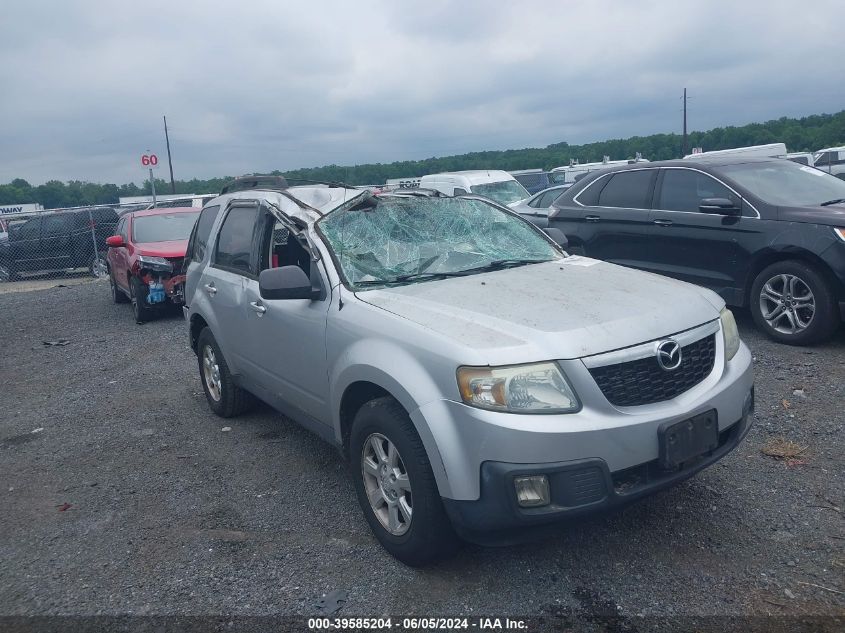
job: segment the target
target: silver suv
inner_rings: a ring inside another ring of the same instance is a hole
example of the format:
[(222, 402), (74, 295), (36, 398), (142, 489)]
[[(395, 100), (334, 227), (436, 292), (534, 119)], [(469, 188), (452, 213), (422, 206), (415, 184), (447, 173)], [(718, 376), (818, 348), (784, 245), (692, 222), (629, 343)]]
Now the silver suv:
[(348, 460), (362, 510), (376, 537), (390, 553), (409, 565), (422, 565), (452, 552), (462, 538), (483, 543), (511, 542), (580, 514), (621, 505), (677, 483), (720, 459), (740, 442), (750, 427), (754, 398), (750, 351), (739, 339), (732, 314), (715, 293), (683, 282), (564, 253), (560, 231), (543, 232), (507, 209), (479, 196), (445, 197), (424, 194), (374, 194), (330, 185), (235, 192), (214, 199), (203, 209), (189, 244), (185, 315), (209, 407), (223, 418), (238, 415), (258, 397), (335, 445)]

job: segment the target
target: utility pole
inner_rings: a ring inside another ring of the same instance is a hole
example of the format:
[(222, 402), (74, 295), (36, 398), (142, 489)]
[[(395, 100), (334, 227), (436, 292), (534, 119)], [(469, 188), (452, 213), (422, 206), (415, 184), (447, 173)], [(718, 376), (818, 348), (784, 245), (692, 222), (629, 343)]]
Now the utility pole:
[(683, 101), (683, 138), (682, 157), (688, 155), (688, 144), (687, 121), (687, 90), (688, 89), (684, 88)]
[(166, 116), (163, 116), (167, 150), (169, 167), (172, 194), (176, 194), (175, 188), (175, 184), (172, 165), (171, 154), (168, 131), (167, 127)]

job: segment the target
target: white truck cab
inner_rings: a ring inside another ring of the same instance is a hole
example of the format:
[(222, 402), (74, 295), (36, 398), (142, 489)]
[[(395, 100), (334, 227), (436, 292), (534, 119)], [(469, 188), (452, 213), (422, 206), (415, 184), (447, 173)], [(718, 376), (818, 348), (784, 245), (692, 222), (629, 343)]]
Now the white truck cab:
[(423, 176), (420, 180), (419, 187), (435, 190), (450, 196), (464, 195), (472, 193), (484, 196), (501, 204), (505, 205), (530, 197), (528, 192), (510, 173), (500, 170), (469, 170), (465, 171), (449, 172)]

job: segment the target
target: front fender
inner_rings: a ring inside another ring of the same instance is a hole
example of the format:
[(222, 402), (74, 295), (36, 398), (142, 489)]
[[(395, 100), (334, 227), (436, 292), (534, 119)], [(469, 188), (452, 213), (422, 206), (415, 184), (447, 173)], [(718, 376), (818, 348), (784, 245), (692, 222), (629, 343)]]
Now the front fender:
[(333, 369), (329, 378), (330, 384), (332, 419), (335, 436), (338, 443), (343, 442), (340, 412), (342, 399), (348, 387), (354, 383), (364, 381), (377, 385), (389, 393), (406, 409), (425, 448), (441, 496), (450, 496), (451, 488), (435, 437), (437, 429), (419, 413), (419, 408), (429, 402), (442, 398), (439, 388), (419, 359), (397, 344), (377, 339), (363, 339), (352, 343), (333, 365)]

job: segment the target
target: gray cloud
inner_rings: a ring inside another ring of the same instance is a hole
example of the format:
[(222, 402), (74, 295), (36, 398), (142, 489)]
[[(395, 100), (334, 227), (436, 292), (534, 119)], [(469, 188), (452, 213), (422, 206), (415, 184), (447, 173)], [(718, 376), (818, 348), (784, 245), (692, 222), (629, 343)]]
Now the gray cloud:
[(845, 107), (839, 27), (845, 20), (845, 5), (837, 0), (819, 0), (805, 5), (776, 1), (525, 2), (515, 3), (430, 1), (416, 5), (379, 0), (300, 3), (264, 1), (229, 4), (193, 1), (124, 3), (91, 0), (82, 3), (34, 2), (6, 7), (0, 30), (0, 84), (5, 88), (0, 103), (0, 183), (20, 176), (38, 184), (49, 178), (120, 182), (144, 179), (137, 158), (146, 148), (164, 154), (161, 114), (169, 116), (176, 177), (189, 178), (318, 165), (402, 160), (470, 151), (544, 145), (565, 140), (572, 143), (679, 130), (682, 88), (691, 90), (690, 122), (694, 129), (839, 110)]

